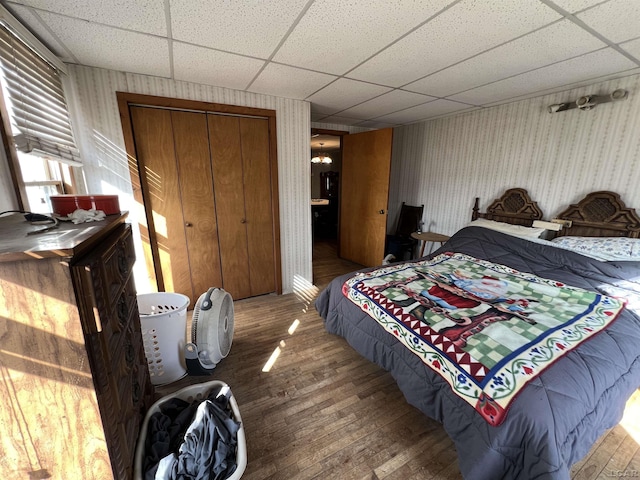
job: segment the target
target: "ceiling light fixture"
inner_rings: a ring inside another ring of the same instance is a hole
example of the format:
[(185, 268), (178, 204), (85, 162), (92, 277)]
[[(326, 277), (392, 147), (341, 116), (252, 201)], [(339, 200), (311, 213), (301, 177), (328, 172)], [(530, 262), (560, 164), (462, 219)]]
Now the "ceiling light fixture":
[[(311, 159), (312, 164), (313, 163), (319, 163), (330, 164), (332, 163), (332, 159), (321, 151)], [(318, 145), (320, 145), (321, 149), (324, 144), (322, 142)]]
[(555, 113), (575, 108), (579, 108), (580, 110), (587, 111), (593, 109), (596, 105), (624, 99), (628, 97), (628, 92), (623, 89), (617, 89), (607, 96), (587, 95), (579, 98), (574, 102), (561, 103), (549, 105), (547, 109), (549, 113)]

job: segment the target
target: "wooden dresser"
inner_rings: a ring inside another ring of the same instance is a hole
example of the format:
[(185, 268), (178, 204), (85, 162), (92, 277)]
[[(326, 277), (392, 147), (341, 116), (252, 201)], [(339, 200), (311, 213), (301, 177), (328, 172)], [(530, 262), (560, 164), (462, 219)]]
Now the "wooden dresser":
[(152, 400), (153, 394), (143, 349), (132, 268), (135, 258), (131, 228), (125, 221), (126, 215), (110, 215), (104, 221), (77, 225), (62, 222), (56, 230), (30, 235), (26, 233), (44, 227), (28, 224), (21, 214), (0, 217), (0, 421), (0, 471), (2, 478), (23, 479), (131, 479), (135, 448), (141, 422)]

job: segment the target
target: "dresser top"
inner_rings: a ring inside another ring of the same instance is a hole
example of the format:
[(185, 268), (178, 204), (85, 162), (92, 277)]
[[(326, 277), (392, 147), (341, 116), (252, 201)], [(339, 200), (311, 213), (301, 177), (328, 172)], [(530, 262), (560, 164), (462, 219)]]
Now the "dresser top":
[(0, 262), (57, 257), (72, 257), (90, 250), (93, 245), (108, 234), (125, 221), (128, 212), (124, 212), (120, 214), (110, 215), (101, 221), (84, 223), (76, 225), (71, 222), (60, 221), (57, 228), (39, 233), (32, 233), (50, 226), (51, 224), (34, 225), (26, 221), (23, 214), (8, 214), (0, 217)]

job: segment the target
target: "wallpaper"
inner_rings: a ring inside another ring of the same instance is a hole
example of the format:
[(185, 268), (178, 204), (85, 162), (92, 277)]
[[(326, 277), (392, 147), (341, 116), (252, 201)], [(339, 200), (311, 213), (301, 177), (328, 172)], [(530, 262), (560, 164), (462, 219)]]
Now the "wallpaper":
[[(245, 92), (142, 75), (131, 74), (83, 66), (69, 65), (69, 76), (65, 86), (75, 132), (84, 163), (83, 172), (86, 191), (90, 193), (119, 194), (121, 209), (130, 211), (130, 220), (134, 227), (144, 215), (143, 209), (134, 202), (115, 91), (120, 91), (276, 110), (278, 165), (280, 231), (283, 292), (293, 292), (294, 283), (303, 285), (312, 279), (311, 263), (310, 168), (310, 107), (308, 102)], [(137, 289), (141, 292), (149, 289), (144, 261), (137, 261), (135, 269)], [(142, 258), (141, 244), (136, 243), (138, 259)]]
[[(479, 198), (482, 211), (507, 188), (518, 187), (526, 188), (533, 200), (537, 201), (546, 218), (551, 218), (593, 190), (611, 190), (619, 193), (627, 206), (640, 209), (640, 76), (636, 75), (558, 93), (394, 129), (393, 155), (391, 168), (388, 230), (393, 231), (402, 200), (413, 205), (425, 204), (424, 228), (451, 235), (469, 222), (475, 196)], [(572, 110), (551, 114), (547, 112), (547, 105), (575, 100), (583, 95), (607, 95), (618, 87), (629, 91), (628, 99), (599, 105), (589, 111)]]

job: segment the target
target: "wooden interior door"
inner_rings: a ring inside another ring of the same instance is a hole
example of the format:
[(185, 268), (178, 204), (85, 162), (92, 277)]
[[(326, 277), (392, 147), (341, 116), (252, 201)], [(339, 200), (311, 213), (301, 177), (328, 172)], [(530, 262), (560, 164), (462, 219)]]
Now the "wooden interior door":
[(342, 258), (367, 266), (375, 266), (380, 265), (384, 257), (386, 233), (388, 198), (392, 140), (392, 128), (343, 136), (342, 179), (340, 209), (339, 253)]
[(272, 196), (270, 184), (267, 180), (270, 176), (268, 121), (264, 119), (222, 115), (208, 114), (208, 120), (212, 159), (215, 197), (217, 204), (222, 273), (224, 288), (235, 298), (239, 299), (275, 291), (274, 226), (272, 212)]
[(221, 286), (220, 262), (217, 241), (217, 226), (213, 193), (206, 114), (131, 106), (130, 111), (140, 175), (150, 233), (153, 262), (159, 290), (186, 294), (194, 303), (210, 286)]

